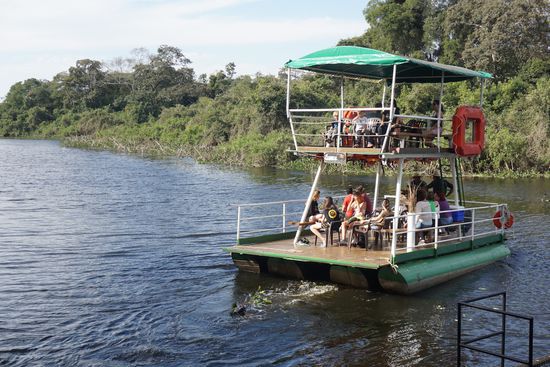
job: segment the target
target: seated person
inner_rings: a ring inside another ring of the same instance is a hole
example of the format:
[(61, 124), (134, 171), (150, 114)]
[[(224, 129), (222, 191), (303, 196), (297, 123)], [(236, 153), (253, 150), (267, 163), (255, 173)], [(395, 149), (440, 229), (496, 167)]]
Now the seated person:
[[(438, 201), (439, 205), (440, 214), (439, 221), (439, 225), (445, 226), (453, 223), (453, 219), (452, 214), (451, 212), (445, 212), (451, 210), (448, 202), (445, 197), (445, 194), (442, 192), (435, 192), (434, 196), (436, 201)], [(445, 229), (448, 230), (448, 228)]]
[(333, 120), (327, 127), (327, 129), (325, 133), (325, 139), (326, 147), (330, 147), (332, 143), (334, 143), (335, 139), (338, 135), (339, 115), (338, 111), (334, 111), (333, 114)]
[[(431, 205), (427, 200), (427, 195), (426, 191), (421, 189), (417, 193), (417, 202), (415, 208), (415, 212), (417, 216), (416, 228), (419, 229), (432, 228), (434, 225), (433, 221), (434, 213)], [(422, 243), (425, 240), (427, 231), (419, 231), (419, 238)]]
[[(323, 228), (328, 229), (331, 222), (340, 222), (340, 214), (338, 211), (338, 209), (334, 203), (333, 198), (329, 196), (324, 198), (323, 207), (324, 209), (319, 220), (310, 227), (310, 230), (321, 240), (322, 246), (320, 247), (326, 247), (325, 237), (321, 236), (320, 230)], [(340, 228), (335, 228), (337, 231)]]
[[(355, 143), (355, 147), (359, 147), (362, 142), (362, 138), (360, 138), (360, 136), (365, 135), (370, 135), (371, 133), (369, 126), (368, 118), (366, 116), (366, 111), (359, 111), (359, 112), (358, 116), (352, 121), (355, 125), (355, 133), (357, 137)], [(367, 137), (367, 142), (369, 138), (370, 137)], [(372, 144), (369, 145), (372, 147)]]
[(320, 214), (318, 205), (318, 201), (320, 197), (320, 190), (316, 189), (314, 191), (307, 216), (308, 220), (308, 222), (313, 223), (314, 223), (321, 220), (322, 218), (322, 214)]
[(352, 229), (356, 222), (360, 222), (366, 218), (367, 204), (364, 199), (363, 193), (356, 189), (353, 192), (353, 200), (350, 205), (353, 210), (353, 216), (343, 222), (340, 228), (341, 234), (342, 243), (345, 243), (345, 239), (347, 238), (348, 230)]
[[(429, 120), (427, 124), (427, 128), (423, 133), (425, 141), (425, 145), (428, 147), (434, 147), (433, 143), (433, 139), (437, 136), (442, 134), (443, 128), (443, 120), (440, 121), (440, 125), (438, 128), (438, 120)], [(432, 102), (432, 113), (431, 117), (438, 118), (442, 118), (444, 114), (444, 107), (442, 103), (437, 99)], [(438, 113), (441, 106), (441, 115)]]
[(346, 195), (343, 200), (342, 208), (342, 212), (347, 220), (349, 218), (354, 215), (352, 210), (349, 211), (349, 216), (348, 214), (348, 210), (353, 199), (353, 189), (350, 185), (346, 191)]
[(368, 195), (365, 191), (363, 186), (361, 185), (357, 187), (356, 190), (361, 193), (364, 202), (366, 202), (366, 215), (369, 216), (371, 215), (373, 211), (373, 207), (372, 202)]
[(360, 224), (366, 224), (370, 225), (370, 228), (375, 229), (382, 229), (385, 223), (386, 216), (387, 217), (392, 215), (392, 214), (390, 206), (390, 202), (387, 198), (383, 200), (382, 207), (378, 215), (362, 221), (361, 222)]

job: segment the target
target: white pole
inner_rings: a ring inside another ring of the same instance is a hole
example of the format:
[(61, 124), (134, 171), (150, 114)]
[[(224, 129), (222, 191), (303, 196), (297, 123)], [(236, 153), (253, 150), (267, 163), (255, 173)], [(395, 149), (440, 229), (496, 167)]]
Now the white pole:
[[(307, 218), (307, 214), (308, 214), (314, 192), (317, 186), (319, 179), (324, 163), (324, 161), (321, 161), (320, 163), (317, 171), (308, 197), (305, 206), (300, 222), (305, 222)], [(299, 225), (294, 239), (294, 247), (300, 238), (303, 227)]]
[[(457, 176), (457, 171), (456, 160), (453, 158), (448, 158), (450, 159), (450, 163), (452, 175), (453, 182), (454, 198), (454, 203), (456, 210), (458, 210), (459, 204), (459, 192)], [(462, 238), (462, 232), (461, 227), (459, 224), (457, 227), (459, 238)]]
[(485, 81), (486, 80), (482, 79), (480, 85), (481, 83), (480, 90), (480, 107), (484, 106), (483, 105), (483, 95), (484, 91)]
[(379, 194), (379, 185), (381, 170), (381, 163), (380, 159), (377, 163), (376, 177), (375, 186), (374, 198), (373, 205), (373, 209), (374, 211), (377, 207), (377, 203)]
[(388, 122), (388, 126), (386, 132), (381, 151), (384, 152), (386, 147), (391, 129), (392, 121), (393, 123), (394, 109), (394, 105), (395, 87), (396, 81), (397, 65), (394, 64), (393, 68), (392, 83), (391, 90), (390, 111), (390, 121)]
[(404, 160), (400, 158), (399, 162), (398, 175), (396, 185), (395, 208), (393, 222), (393, 228), (392, 233), (393, 231), (391, 250), (391, 260), (393, 264), (395, 257), (396, 253), (397, 237), (398, 224), (399, 220), (398, 221), (400, 203), (401, 193), (401, 184), (403, 173), (403, 164)]
[(283, 233), (286, 233), (286, 203), (283, 203), (282, 206), (282, 229)]
[(237, 211), (238, 211), (237, 216), (237, 244), (239, 244), (240, 235), (240, 231), (241, 215), (241, 208), (242, 207), (238, 206)]
[(385, 106), (385, 102), (386, 88), (386, 81), (384, 78), (383, 92), (382, 99), (381, 103), (382, 101), (382, 108), (386, 107)]
[(340, 80), (340, 85), (341, 105), (341, 109), (345, 108), (344, 107), (344, 80), (342, 76)]
[(440, 131), (442, 124), (442, 117), (443, 119), (442, 112), (442, 100), (443, 96), (444, 80), (444, 73), (442, 70), (441, 78), (440, 93), (438, 109), (437, 130), (437, 139), (438, 151), (440, 151), (441, 141), (440, 143), (441, 135), (441, 131)]
[(289, 68), (287, 68), (287, 80), (286, 99), (286, 108), (287, 118), (291, 117), (290, 116), (289, 106), (290, 98), (290, 91), (291, 73), (291, 69)]

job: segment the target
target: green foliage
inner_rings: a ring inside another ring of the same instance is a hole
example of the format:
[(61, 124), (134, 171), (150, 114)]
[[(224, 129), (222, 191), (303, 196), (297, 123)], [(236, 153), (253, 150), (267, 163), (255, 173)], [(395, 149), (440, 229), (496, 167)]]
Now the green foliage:
[[(293, 145), (286, 116), (286, 75), (270, 76), (235, 76), (236, 65), (229, 62), (223, 70), (196, 78), (189, 59), (176, 47), (162, 45), (152, 54), (137, 49), (135, 58), (119, 59), (106, 63), (87, 59), (79, 60), (68, 70), (55, 76), (52, 81), (31, 79), (14, 84), (0, 106), (0, 136), (62, 138), (69, 145), (151, 155), (191, 155), (202, 161), (217, 162), (230, 165), (275, 166), (308, 170), (315, 165), (315, 160), (296, 160), (286, 150)], [(345, 40), (339, 44), (360, 45), (420, 58), (486, 70), (495, 73), (497, 78), (484, 88), (485, 112), (488, 121), (486, 150), (481, 156), (464, 163), (470, 173), (526, 174), (545, 173), (550, 169), (550, 59), (548, 52), (547, 19), (550, 9), (546, 0), (370, 0), (364, 13), (370, 28), (362, 35)], [(291, 108), (335, 108), (340, 106), (340, 78), (306, 73), (292, 78)], [(403, 85), (396, 87), (396, 101), (404, 114), (430, 114), (432, 100), (439, 97), (439, 84)], [(457, 106), (478, 104), (481, 86), (473, 82), (444, 84), (445, 118), (451, 118)], [(345, 80), (345, 106), (372, 106), (381, 99), (383, 84), (360, 80)], [(365, 172), (363, 165), (330, 166), (334, 172), (356, 173)], [(449, 133), (450, 123), (443, 125)]]

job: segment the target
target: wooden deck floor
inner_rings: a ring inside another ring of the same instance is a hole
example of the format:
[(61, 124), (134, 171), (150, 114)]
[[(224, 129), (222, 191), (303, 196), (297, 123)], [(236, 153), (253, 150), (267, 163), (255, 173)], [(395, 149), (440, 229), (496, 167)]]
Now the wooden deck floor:
[(230, 248), (230, 252), (264, 255), (297, 260), (310, 261), (316, 261), (325, 263), (350, 265), (368, 268), (377, 268), (381, 266), (387, 265), (390, 258), (390, 251), (365, 250), (364, 248), (341, 246), (334, 245), (323, 248), (318, 246), (314, 246), (314, 236), (308, 236), (311, 246), (293, 246), (293, 239), (289, 239), (250, 245), (238, 245)]

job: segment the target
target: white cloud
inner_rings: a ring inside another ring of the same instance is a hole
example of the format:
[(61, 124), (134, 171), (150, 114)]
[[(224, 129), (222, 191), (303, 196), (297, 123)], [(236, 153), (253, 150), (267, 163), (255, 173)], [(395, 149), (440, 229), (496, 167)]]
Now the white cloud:
[[(79, 58), (107, 59), (127, 55), (132, 48), (145, 47), (153, 50), (161, 44), (167, 44), (179, 47), (188, 55), (192, 55), (195, 49), (200, 49), (204, 57), (218, 58), (217, 62), (204, 60), (205, 64), (214, 64), (238, 59), (239, 50), (272, 45), (280, 45), (323, 41), (328, 48), (342, 38), (359, 34), (365, 30), (365, 23), (360, 20), (338, 20), (335, 14), (325, 17), (309, 17), (305, 14), (291, 14), (281, 19), (273, 19), (266, 16), (258, 19), (247, 14), (237, 15), (224, 15), (224, 10), (260, 0), (203, 0), (157, 1), (103, 0), (88, 1), (64, 0), (0, 0), (0, 58), (0, 96), (5, 94), (9, 86), (18, 80), (36, 76), (42, 77), (46, 71), (50, 76), (65, 69)], [(227, 51), (228, 45), (233, 48), (234, 55), (216, 55), (216, 47), (224, 47)], [(16, 64), (7, 60), (9, 55), (18, 55), (18, 59), (24, 58)], [(282, 55), (283, 60), (298, 55)], [(199, 60), (193, 64), (196, 68)], [(67, 59), (73, 60), (67, 65)]]

